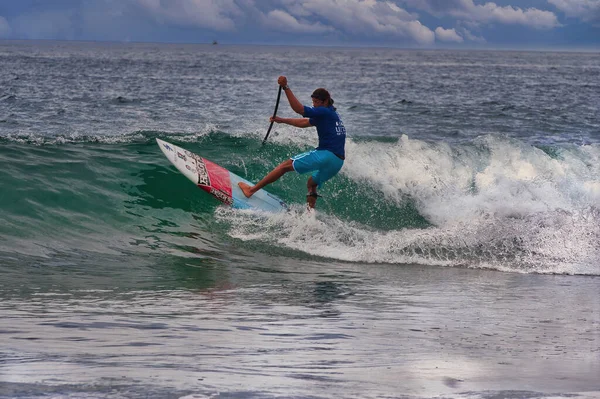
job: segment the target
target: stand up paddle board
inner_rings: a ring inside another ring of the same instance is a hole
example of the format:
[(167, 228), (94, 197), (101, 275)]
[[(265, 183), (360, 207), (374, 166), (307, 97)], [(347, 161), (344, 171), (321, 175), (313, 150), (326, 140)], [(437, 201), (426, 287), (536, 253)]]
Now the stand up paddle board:
[(272, 212), (288, 211), (288, 207), (280, 198), (262, 189), (249, 198), (245, 197), (238, 185), (240, 181), (252, 186), (253, 184), (224, 168), (202, 157), (160, 139), (156, 139), (159, 146), (165, 156), (179, 171), (200, 188), (207, 192), (220, 201), (234, 208), (245, 209), (252, 208)]

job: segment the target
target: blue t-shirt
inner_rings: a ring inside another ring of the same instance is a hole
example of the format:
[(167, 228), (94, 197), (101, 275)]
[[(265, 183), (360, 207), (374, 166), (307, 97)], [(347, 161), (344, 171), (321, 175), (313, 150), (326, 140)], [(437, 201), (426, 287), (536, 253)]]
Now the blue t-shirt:
[(304, 106), (304, 111), (303, 116), (309, 118), (309, 123), (317, 128), (319, 143), (317, 150), (328, 150), (338, 156), (345, 157), (345, 148), (346, 130), (341, 119), (332, 106), (326, 107), (312, 107)]

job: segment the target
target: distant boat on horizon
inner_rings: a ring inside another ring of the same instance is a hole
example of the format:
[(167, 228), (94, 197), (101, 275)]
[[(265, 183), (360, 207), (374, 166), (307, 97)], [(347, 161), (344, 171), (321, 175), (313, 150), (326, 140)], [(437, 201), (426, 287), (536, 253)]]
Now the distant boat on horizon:
[(215, 40), (213, 40), (212, 45), (216, 45), (219, 43)]

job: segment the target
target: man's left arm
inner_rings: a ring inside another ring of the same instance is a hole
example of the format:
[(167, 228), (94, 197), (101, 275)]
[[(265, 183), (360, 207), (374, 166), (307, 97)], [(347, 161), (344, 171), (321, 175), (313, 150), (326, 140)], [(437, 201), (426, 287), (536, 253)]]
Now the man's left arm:
[(277, 123), (282, 123), (301, 128), (305, 128), (312, 127), (308, 118), (286, 118), (274, 117), (276, 118), (271, 117), (271, 121), (273, 121)]

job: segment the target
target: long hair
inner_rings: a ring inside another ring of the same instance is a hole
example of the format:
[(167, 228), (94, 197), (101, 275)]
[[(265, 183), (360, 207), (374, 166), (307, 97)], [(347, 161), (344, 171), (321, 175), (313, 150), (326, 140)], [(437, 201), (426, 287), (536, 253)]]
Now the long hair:
[(311, 98), (313, 98), (326, 102), (327, 106), (331, 106), (334, 110), (337, 108), (333, 107), (334, 101), (331, 97), (329, 92), (326, 89), (322, 88), (318, 88), (312, 93)]

